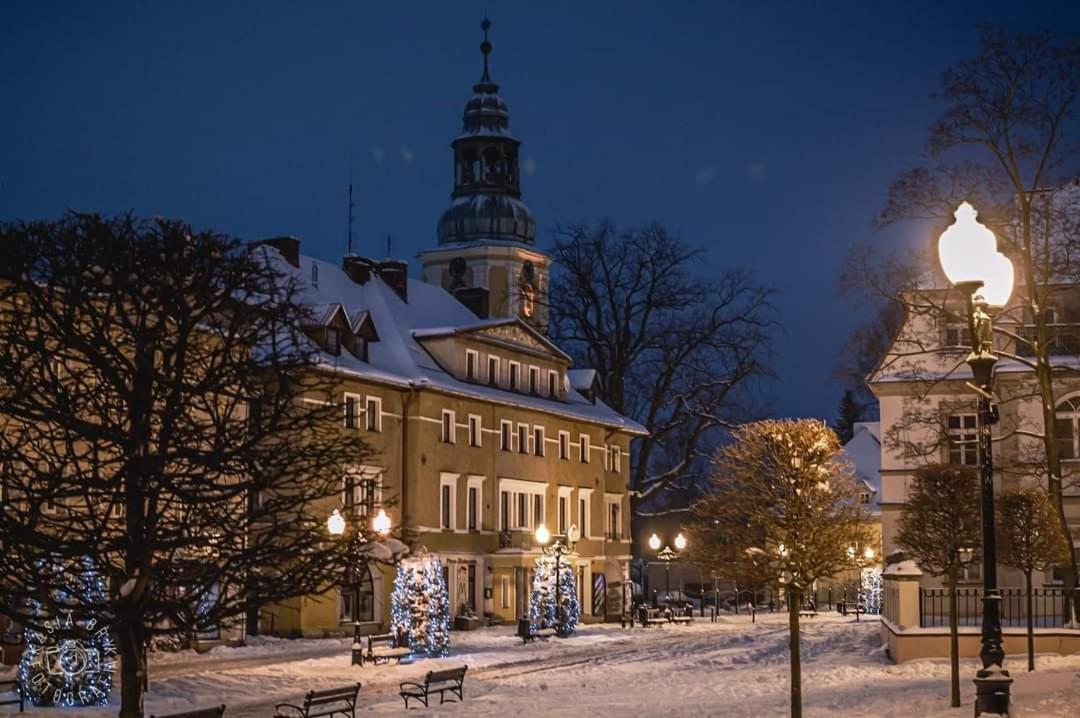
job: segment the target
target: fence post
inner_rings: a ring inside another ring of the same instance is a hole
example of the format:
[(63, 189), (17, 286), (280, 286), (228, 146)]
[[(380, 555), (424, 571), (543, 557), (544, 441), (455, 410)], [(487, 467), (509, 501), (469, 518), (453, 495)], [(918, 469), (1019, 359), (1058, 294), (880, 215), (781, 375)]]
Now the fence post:
[(920, 626), (920, 586), (919, 581), (923, 573), (912, 560), (904, 560), (890, 565), (883, 571), (883, 577), (886, 587), (886, 608), (884, 617), (899, 630)]

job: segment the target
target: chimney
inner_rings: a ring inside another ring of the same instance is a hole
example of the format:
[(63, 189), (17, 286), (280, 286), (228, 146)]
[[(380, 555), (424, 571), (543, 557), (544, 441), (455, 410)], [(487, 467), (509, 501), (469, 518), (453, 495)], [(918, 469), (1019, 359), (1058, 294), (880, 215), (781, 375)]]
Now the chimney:
[(252, 243), (252, 246), (266, 245), (277, 249), (286, 261), (295, 268), (299, 268), (299, 253), (300, 241), (296, 237), (290, 236), (282, 236), (273, 238), (258, 240)]
[(408, 288), (407, 263), (403, 261), (393, 260), (385, 260), (375, 265), (376, 271), (379, 277), (395, 291), (395, 292), (403, 301), (408, 302)]
[(476, 315), (479, 319), (485, 319), (489, 318), (489, 289), (480, 287), (459, 288), (455, 293), (456, 298)]
[(348, 255), (343, 258), (342, 267), (347, 276), (356, 283), (362, 285), (366, 283), (370, 280), (373, 263), (369, 259), (353, 255)]

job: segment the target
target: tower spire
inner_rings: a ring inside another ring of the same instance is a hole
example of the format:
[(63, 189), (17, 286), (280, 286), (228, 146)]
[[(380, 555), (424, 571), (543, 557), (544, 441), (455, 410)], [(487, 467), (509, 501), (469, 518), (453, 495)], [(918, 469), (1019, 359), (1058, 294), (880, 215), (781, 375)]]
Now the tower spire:
[(484, 33), (484, 39), (480, 46), (483, 57), (483, 74), (481, 80), (482, 83), (491, 83), (489, 74), (488, 57), (492, 50), (492, 45), (489, 41), (488, 36), (488, 31), (492, 25), (491, 21), (485, 16), (481, 24), (481, 28)]

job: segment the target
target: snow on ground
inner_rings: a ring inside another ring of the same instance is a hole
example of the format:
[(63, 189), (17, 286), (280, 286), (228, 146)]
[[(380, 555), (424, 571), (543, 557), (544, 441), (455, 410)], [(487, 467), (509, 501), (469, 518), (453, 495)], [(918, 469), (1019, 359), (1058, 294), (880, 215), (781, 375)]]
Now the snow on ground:
[[(199, 656), (188, 653), (153, 655), (151, 663), (151, 689), (146, 700), (147, 714), (227, 703), (227, 718), (270, 718), (277, 701), (299, 702), (305, 692), (360, 681), (362, 713), (402, 714), (403, 703), (396, 693), (399, 681), (417, 679), (434, 668), (468, 665), (464, 703), (410, 710), (410, 715), (539, 716), (632, 714), (639, 716), (785, 716), (788, 712), (788, 673), (786, 616), (760, 614), (755, 625), (745, 616), (725, 617), (715, 624), (700, 620), (693, 625), (624, 629), (614, 625), (583, 626), (573, 638), (522, 645), (510, 626), (454, 633), (450, 657), (418, 660), (408, 665), (351, 667), (348, 640), (297, 640), (255, 639), (245, 648), (219, 648)], [(877, 622), (823, 615), (803, 623), (803, 680), (805, 713), (809, 717), (970, 716), (976, 661), (961, 662), (963, 707), (948, 709), (948, 666), (946, 660), (918, 661), (895, 666), (880, 651)], [(1038, 658), (1038, 672), (1027, 674), (1022, 659), (1012, 659), (1015, 716), (1047, 718), (1080, 716), (1080, 656), (1048, 656)], [(95, 709), (29, 709), (40, 718), (103, 718), (117, 713), (114, 705)]]

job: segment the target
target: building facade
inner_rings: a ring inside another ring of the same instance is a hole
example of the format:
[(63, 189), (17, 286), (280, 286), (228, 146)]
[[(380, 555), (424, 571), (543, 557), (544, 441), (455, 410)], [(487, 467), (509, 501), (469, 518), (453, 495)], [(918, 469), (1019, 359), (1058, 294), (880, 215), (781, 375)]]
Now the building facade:
[[(409, 278), (405, 263), (346, 256), (339, 265), (304, 256), (295, 238), (268, 239), (259, 250), (304, 285), (315, 319), (308, 334), (322, 348), (324, 368), (341, 378), (342, 422), (373, 448), (372, 458), (343, 477), (339, 509), (353, 526), (364, 526), (378, 506), (386, 511), (414, 553), (423, 550), (442, 560), (454, 616), (470, 612), (509, 622), (527, 613), (533, 569), (541, 550), (532, 534), (541, 523), (563, 539), (578, 537), (568, 558), (575, 568), (584, 622), (619, 616), (630, 556), (629, 441), (645, 429), (608, 408), (597, 396), (595, 372), (573, 368), (571, 359), (547, 338), (543, 296), (547, 290), (549, 258), (534, 247), (535, 222), (521, 198), (517, 140), (509, 134), (508, 111), (490, 78), (487, 60), (491, 47), (485, 38), (483, 75), (466, 107), (463, 132), (453, 142), (454, 175), (452, 203), (437, 224), (437, 247), (420, 254), (423, 282)], [(263, 609), (258, 630), (285, 635), (320, 635), (387, 630), (393, 569), (371, 567), (325, 595), (305, 597)]]

